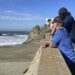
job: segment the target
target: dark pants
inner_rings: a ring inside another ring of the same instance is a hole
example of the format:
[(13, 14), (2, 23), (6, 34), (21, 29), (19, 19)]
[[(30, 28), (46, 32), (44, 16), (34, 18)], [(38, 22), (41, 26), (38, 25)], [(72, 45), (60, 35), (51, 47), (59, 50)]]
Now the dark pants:
[(75, 40), (73, 40), (72, 41), (75, 45)]
[(71, 71), (72, 75), (75, 75), (75, 63), (69, 64), (67, 63), (68, 66), (70, 71)]
[(61, 52), (63, 57), (64, 57), (64, 59), (66, 63), (67, 64), (69, 69), (72, 74), (73, 75), (75, 75), (75, 63), (73, 62), (71, 61), (73, 60), (71, 60)]

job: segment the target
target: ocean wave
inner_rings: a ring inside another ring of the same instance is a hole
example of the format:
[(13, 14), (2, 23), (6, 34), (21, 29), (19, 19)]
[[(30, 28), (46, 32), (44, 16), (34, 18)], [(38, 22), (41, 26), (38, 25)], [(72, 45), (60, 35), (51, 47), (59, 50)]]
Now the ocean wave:
[(28, 35), (17, 35), (13, 36), (0, 36), (0, 46), (11, 46), (15, 45), (22, 44), (26, 41), (27, 41), (28, 37)]

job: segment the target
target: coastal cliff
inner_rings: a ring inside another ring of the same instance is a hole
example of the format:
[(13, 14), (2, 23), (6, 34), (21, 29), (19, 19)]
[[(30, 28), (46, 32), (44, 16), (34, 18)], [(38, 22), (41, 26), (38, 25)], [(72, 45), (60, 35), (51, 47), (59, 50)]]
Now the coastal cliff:
[(45, 38), (45, 33), (47, 30), (48, 27), (45, 23), (45, 25), (41, 27), (38, 25), (34, 26), (29, 34), (28, 41), (35, 40), (40, 40), (44, 38)]

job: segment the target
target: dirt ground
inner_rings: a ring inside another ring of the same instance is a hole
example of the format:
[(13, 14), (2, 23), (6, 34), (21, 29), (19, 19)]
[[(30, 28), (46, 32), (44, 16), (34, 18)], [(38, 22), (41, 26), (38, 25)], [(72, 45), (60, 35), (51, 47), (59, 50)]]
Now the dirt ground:
[(35, 54), (39, 47), (39, 42), (36, 42), (34, 41), (27, 44), (25, 44), (14, 46), (12, 46), (0, 47), (0, 75), (23, 75), (23, 72), (29, 67), (30, 63), (35, 55)]

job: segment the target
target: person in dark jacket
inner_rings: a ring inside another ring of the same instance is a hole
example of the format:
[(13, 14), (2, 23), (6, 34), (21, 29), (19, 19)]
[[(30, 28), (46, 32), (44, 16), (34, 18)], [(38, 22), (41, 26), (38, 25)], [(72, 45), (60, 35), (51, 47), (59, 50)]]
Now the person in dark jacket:
[(63, 7), (59, 9), (59, 15), (63, 20), (63, 27), (65, 27), (70, 35), (73, 42), (74, 44), (75, 42), (75, 21), (73, 17), (69, 11), (64, 7)]

